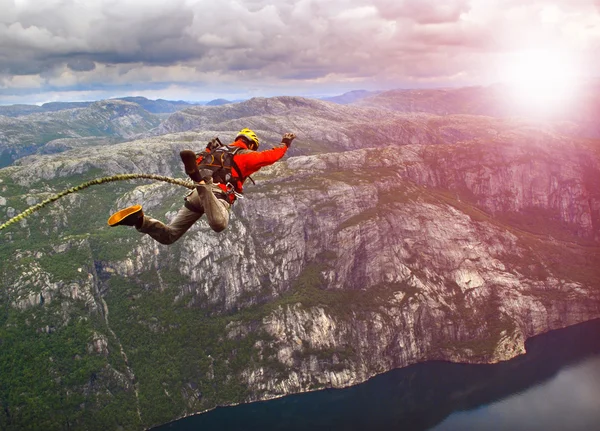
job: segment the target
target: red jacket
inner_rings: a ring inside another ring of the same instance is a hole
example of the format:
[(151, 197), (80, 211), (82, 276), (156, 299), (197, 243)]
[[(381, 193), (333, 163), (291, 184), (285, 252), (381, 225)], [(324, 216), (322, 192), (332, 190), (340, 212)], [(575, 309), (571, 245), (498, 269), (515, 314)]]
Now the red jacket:
[[(261, 168), (272, 164), (281, 159), (285, 154), (288, 148), (288, 147), (284, 145), (263, 151), (250, 151), (242, 138), (240, 138), (230, 145), (241, 148), (248, 151), (238, 153), (233, 157), (233, 161), (236, 163), (240, 170), (244, 179), (256, 172)], [(234, 184), (236, 188), (236, 192), (241, 193), (243, 190), (243, 181), (239, 180), (239, 176), (236, 169), (232, 169), (232, 176), (237, 180)], [(227, 186), (223, 184), (218, 185), (227, 193)]]

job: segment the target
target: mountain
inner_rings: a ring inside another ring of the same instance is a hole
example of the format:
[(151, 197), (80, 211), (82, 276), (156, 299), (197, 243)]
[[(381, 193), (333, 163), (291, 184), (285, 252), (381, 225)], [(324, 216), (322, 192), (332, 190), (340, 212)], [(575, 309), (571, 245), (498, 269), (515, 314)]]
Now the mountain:
[(15, 105), (10, 105), (0, 106), (0, 116), (15, 117), (23, 115), (29, 115), (33, 113), (44, 112), (44, 108), (36, 105), (17, 104)]
[(347, 92), (341, 95), (337, 96), (321, 98), (321, 100), (336, 103), (343, 104), (347, 104), (356, 102), (364, 98), (377, 95), (382, 92), (375, 91), (359, 90), (355, 90), (353, 91)]
[(574, 85), (571, 94), (563, 100), (547, 97), (543, 95), (529, 95), (517, 93), (507, 85), (499, 84), (488, 86), (481, 86), (454, 88), (424, 89), (401, 89), (382, 92), (356, 100), (353, 105), (363, 107), (371, 107), (406, 113), (425, 113), (439, 115), (449, 115), (460, 114), (489, 116), (503, 118), (528, 118), (554, 124), (554, 127), (561, 127), (565, 133), (585, 138), (600, 138), (600, 127), (597, 122), (598, 106), (600, 106), (600, 82), (593, 81)]
[(234, 103), (230, 101), (225, 99), (215, 99), (206, 103), (207, 106), (218, 106), (228, 104)]
[[(160, 124), (160, 119), (144, 110), (137, 104), (116, 100), (109, 100), (92, 103), (89, 107), (63, 110), (45, 113), (37, 113), (22, 117), (11, 118), (0, 116), (0, 167), (8, 166), (21, 157), (40, 152), (56, 151), (62, 144), (54, 142), (58, 140), (87, 138), (108, 138), (103, 142), (110, 142), (121, 141), (150, 130)], [(47, 145), (51, 146), (55, 150), (44, 150)], [(79, 143), (86, 143), (83, 139)]]
[[(45, 103), (40, 106), (34, 105), (12, 105), (0, 106), (0, 115), (11, 117), (16, 117), (28, 115), (34, 113), (62, 111), (77, 108), (86, 108), (98, 102), (89, 101), (85, 102), (51, 102)], [(136, 97), (126, 97), (109, 99), (115, 101), (123, 101), (137, 104), (145, 110), (154, 114), (160, 114), (171, 113), (194, 105), (196, 104), (182, 101), (171, 101), (162, 99), (152, 100), (138, 96)]]
[(137, 104), (147, 111), (154, 114), (171, 113), (193, 106), (194, 104), (182, 101), (170, 101), (162, 99), (152, 100), (139, 96), (137, 97), (125, 97), (111, 100), (120, 100)]
[(109, 228), (105, 222), (112, 211), (139, 202), (147, 214), (162, 220), (172, 220), (188, 190), (171, 184), (142, 181), (113, 181), (71, 194), (0, 231), (0, 344), (0, 429), (25, 428), (144, 429), (220, 405), (260, 400), (308, 390), (352, 385), (391, 369), (429, 360), (483, 363), (503, 361), (524, 353), (527, 337), (600, 317), (600, 141), (567, 134), (553, 123), (476, 115), (405, 113), (373, 106), (342, 105), (304, 98), (278, 97), (213, 107), (197, 106), (175, 113), (148, 136), (125, 143), (25, 157), (0, 171), (0, 220), (5, 220), (61, 191), (94, 178), (122, 173), (150, 173), (185, 178), (178, 154), (183, 148), (200, 148), (217, 133), (225, 142), (243, 127), (255, 128), (263, 149), (278, 143), (282, 133), (292, 130), (299, 135), (284, 160), (259, 172), (232, 210), (230, 227), (220, 234), (212, 232), (203, 218), (177, 243), (165, 247), (128, 227)]
[(401, 89), (387, 91), (359, 99), (355, 103), (360, 106), (369, 106), (401, 112), (419, 112), (440, 115), (460, 114), (492, 116), (497, 117), (514, 116), (514, 111), (508, 107), (504, 99), (506, 95), (506, 88), (502, 86), (491, 86), (487, 87), (473, 87), (426, 89)]
[[(199, 106), (183, 110), (173, 114), (151, 133), (158, 135), (190, 131), (211, 131), (215, 134), (226, 133), (224, 140), (233, 139), (238, 130), (248, 127), (257, 132), (268, 141), (277, 143), (281, 136), (283, 130), (295, 130), (303, 141), (292, 149), (292, 154), (311, 154), (317, 152), (333, 152), (366, 147), (426, 142), (432, 142), (437, 138), (429, 133), (427, 122), (432, 120), (427, 116), (418, 114), (412, 115), (390, 112), (375, 108), (359, 108), (306, 98), (282, 96), (270, 98), (255, 98), (235, 104), (219, 106)], [(467, 136), (472, 133), (465, 128), (460, 132)], [(310, 142), (309, 146), (302, 144)]]
[(71, 109), (78, 108), (86, 108), (92, 105), (94, 102), (89, 101), (85, 102), (51, 102), (45, 103), (41, 105), (42, 110), (46, 112), (53, 112)]

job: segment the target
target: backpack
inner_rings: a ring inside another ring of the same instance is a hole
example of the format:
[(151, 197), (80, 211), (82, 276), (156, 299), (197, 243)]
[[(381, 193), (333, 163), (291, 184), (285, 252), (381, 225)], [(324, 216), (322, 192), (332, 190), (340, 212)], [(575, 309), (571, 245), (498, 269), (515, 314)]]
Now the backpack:
[[(241, 189), (241, 184), (246, 178), (242, 174), (240, 169), (234, 160), (234, 156), (241, 152), (247, 152), (248, 150), (230, 145), (225, 145), (220, 141), (218, 137), (214, 137), (207, 145), (203, 152), (197, 154), (196, 162), (200, 171), (205, 170), (211, 171), (213, 181), (226, 185), (231, 184), (237, 192)], [(238, 176), (235, 181), (231, 170), (235, 170)], [(254, 180), (248, 176), (251, 181), (254, 185)]]

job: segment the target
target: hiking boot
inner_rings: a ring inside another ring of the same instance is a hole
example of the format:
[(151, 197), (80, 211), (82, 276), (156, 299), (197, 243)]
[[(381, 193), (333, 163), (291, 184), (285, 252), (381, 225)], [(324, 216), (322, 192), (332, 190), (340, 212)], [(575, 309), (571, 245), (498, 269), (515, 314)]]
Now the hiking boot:
[(194, 151), (190, 150), (183, 150), (180, 152), (180, 156), (183, 163), (186, 174), (195, 182), (201, 182), (203, 179), (199, 171), (196, 161), (196, 155)]
[(121, 225), (128, 226), (134, 226), (139, 229), (142, 226), (144, 217), (143, 211), (141, 205), (134, 205), (121, 210), (111, 215), (111, 216), (108, 220), (108, 224), (112, 227)]

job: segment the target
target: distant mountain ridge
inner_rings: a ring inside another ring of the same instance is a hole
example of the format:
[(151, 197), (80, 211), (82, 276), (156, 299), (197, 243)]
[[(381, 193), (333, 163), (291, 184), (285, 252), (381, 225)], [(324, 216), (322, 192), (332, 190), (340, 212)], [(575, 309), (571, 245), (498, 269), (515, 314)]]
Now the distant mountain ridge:
[(85, 108), (97, 102), (91, 101), (87, 101), (85, 102), (51, 102), (45, 103), (40, 106), (41, 110), (38, 112), (55, 112), (70, 109), (81, 108)]
[(358, 99), (353, 103), (359, 106), (369, 106), (387, 109), (398, 112), (427, 113), (438, 115), (467, 114), (471, 115), (504, 116), (505, 113), (501, 104), (496, 103), (501, 93), (494, 88), (486, 87), (462, 87), (460, 88), (418, 89), (400, 89), (385, 91)]
[(150, 100), (144, 97), (138, 97), (128, 97), (118, 98), (114, 100), (122, 100), (138, 104), (140, 106), (147, 111), (154, 114), (165, 113), (171, 113), (196, 105), (193, 103), (182, 101), (172, 101), (161, 99), (154, 100)]
[(205, 104), (207, 106), (219, 106), (221, 105), (235, 103), (229, 100), (220, 98), (221, 99), (215, 99), (210, 101)]
[[(294, 127), (294, 118), (313, 118), (312, 124), (301, 131), (308, 138), (325, 143), (333, 151), (360, 147), (366, 138), (380, 142), (397, 142), (402, 127), (414, 127), (415, 123), (407, 122), (407, 118), (417, 119), (419, 115), (430, 114), (440, 116), (461, 114), (499, 118), (535, 116), (535, 112), (530, 112), (522, 106), (507, 103), (507, 89), (500, 85), (496, 86), (429, 89), (400, 89), (380, 92), (376, 91), (356, 90), (334, 97), (319, 99), (285, 96), (234, 101), (222, 99), (196, 103), (160, 99), (150, 100), (144, 97), (126, 97), (97, 102), (51, 102), (41, 106), (29, 105), (0, 106), (0, 167), (9, 165), (19, 158), (36, 152), (51, 153), (81, 146), (73, 138), (109, 138), (105, 141), (88, 139), (80, 142), (85, 145), (117, 142), (132, 138), (136, 134), (156, 135), (212, 128), (215, 132), (247, 127), (254, 128), (270, 138), (277, 139), (284, 117), (290, 128)], [(590, 91), (579, 96), (577, 109), (566, 110), (551, 123), (551, 127), (574, 136), (594, 138), (600, 136), (600, 124), (596, 120), (600, 97), (599, 87), (590, 87)], [(87, 115), (99, 104), (116, 107), (119, 102), (132, 104), (127, 111), (114, 110), (110, 119), (103, 115)], [(46, 149), (41, 148), (55, 139), (68, 139)], [(469, 134), (468, 127), (461, 127), (460, 133)], [(426, 134), (427, 128), (420, 124), (421, 135)], [(345, 124), (342, 134), (337, 126), (341, 123)], [(331, 132), (338, 134), (332, 145)], [(417, 138), (413, 134), (412, 143), (417, 143)]]
[(341, 95), (329, 97), (320, 98), (320, 100), (327, 101), (340, 104), (347, 104), (356, 102), (367, 97), (375, 96), (383, 92), (381, 91), (354, 90), (353, 90), (354, 91), (347, 92)]
[(563, 127), (571, 128), (570, 132), (582, 137), (600, 137), (600, 124), (597, 120), (600, 106), (600, 82), (593, 81), (589, 83), (574, 85), (572, 92), (563, 102), (559, 100), (543, 103), (535, 100), (535, 96), (531, 96), (532, 100), (527, 103), (527, 95), (520, 94), (505, 84), (451, 88), (419, 89), (399, 89), (386, 91), (364, 97), (352, 102), (353, 106), (372, 107), (405, 113), (425, 113), (439, 115), (479, 115), (500, 118), (530, 118), (557, 124), (567, 122), (572, 124), (562, 124)]
[[(418, 128), (412, 138), (413, 144), (418, 142), (418, 136), (427, 134), (427, 128), (417, 126), (424, 118), (410, 118), (404, 113), (386, 112), (379, 108), (337, 104), (316, 99), (286, 96), (279, 96), (270, 98), (257, 97), (238, 103), (219, 106), (199, 106), (186, 109), (173, 114), (151, 133), (155, 135), (200, 130), (226, 131), (237, 130), (247, 127), (258, 132), (262, 136), (277, 143), (283, 132), (287, 130), (295, 131), (303, 140), (321, 144), (329, 151), (338, 151), (364, 147), (368, 141), (380, 145), (397, 141), (403, 134), (397, 130), (406, 127), (412, 130)], [(293, 151), (298, 151), (303, 145), (293, 146)]]
[[(50, 102), (39, 105), (14, 105), (0, 106), (0, 115), (14, 117), (28, 115), (35, 113), (53, 112), (77, 108), (85, 108), (100, 101), (87, 101), (85, 102)], [(197, 105), (195, 103), (180, 101), (173, 101), (161, 99), (151, 100), (144, 97), (137, 96), (133, 97), (125, 97), (109, 99), (103, 99), (108, 100), (124, 101), (134, 103), (138, 105), (147, 111), (154, 114), (169, 113)]]

